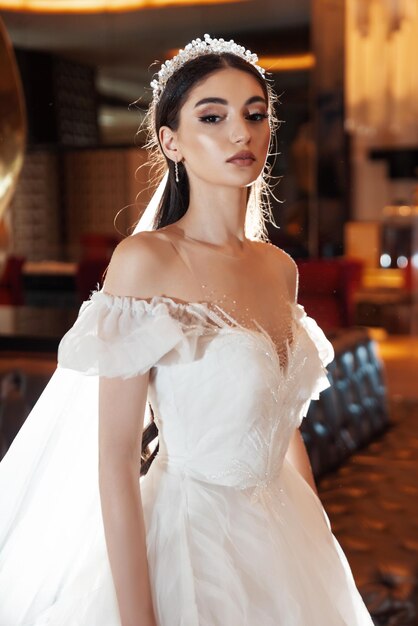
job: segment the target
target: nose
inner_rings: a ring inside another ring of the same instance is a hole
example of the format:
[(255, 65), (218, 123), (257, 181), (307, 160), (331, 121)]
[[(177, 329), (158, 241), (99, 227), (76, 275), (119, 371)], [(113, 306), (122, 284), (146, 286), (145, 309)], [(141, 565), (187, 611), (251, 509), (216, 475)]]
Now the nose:
[(235, 119), (231, 126), (231, 131), (230, 136), (232, 143), (240, 143), (245, 144), (249, 142), (250, 138), (250, 134), (248, 126), (245, 119), (241, 117), (236, 119)]

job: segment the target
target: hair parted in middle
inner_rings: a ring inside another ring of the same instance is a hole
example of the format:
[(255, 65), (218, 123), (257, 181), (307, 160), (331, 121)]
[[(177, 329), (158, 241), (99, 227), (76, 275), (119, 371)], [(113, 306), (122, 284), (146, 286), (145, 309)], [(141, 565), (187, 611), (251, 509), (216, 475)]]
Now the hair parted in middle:
[[(218, 54), (206, 54), (188, 61), (169, 78), (159, 99), (150, 105), (145, 119), (148, 135), (147, 149), (149, 150), (151, 166), (155, 173), (155, 177), (159, 179), (168, 167), (168, 179), (153, 224), (153, 229), (158, 229), (178, 221), (187, 211), (189, 204), (189, 182), (186, 170), (182, 162), (178, 162), (178, 182), (176, 182), (174, 161), (166, 157), (159, 141), (159, 129), (165, 125), (175, 132), (178, 128), (181, 109), (191, 90), (205, 79), (218, 71), (229, 68), (237, 69), (251, 75), (261, 87), (269, 107), (269, 118), (271, 137), (274, 138), (274, 133), (279, 123), (275, 115), (274, 104), (278, 100), (268, 82), (253, 65), (236, 55), (227, 52)], [(265, 170), (248, 190), (247, 209), (245, 227), (246, 237), (255, 240), (266, 240), (266, 221), (271, 219), (271, 209), (268, 195), (269, 191), (267, 180), (269, 176), (269, 166), (266, 164)]]

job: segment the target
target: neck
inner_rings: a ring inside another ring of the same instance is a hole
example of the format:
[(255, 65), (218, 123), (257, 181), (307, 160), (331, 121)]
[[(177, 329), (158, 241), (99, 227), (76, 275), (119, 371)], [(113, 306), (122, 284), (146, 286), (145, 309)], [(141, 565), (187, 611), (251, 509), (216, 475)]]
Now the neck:
[(188, 211), (177, 223), (189, 237), (222, 247), (238, 246), (245, 241), (245, 220), (247, 204), (247, 188), (216, 187), (200, 181), (198, 185), (190, 184), (190, 199)]

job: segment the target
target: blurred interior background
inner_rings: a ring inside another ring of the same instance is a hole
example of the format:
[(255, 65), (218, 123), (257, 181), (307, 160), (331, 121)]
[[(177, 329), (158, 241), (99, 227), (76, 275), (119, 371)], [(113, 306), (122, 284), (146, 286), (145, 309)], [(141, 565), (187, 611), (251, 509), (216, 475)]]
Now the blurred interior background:
[(159, 64), (192, 39), (205, 33), (235, 40), (259, 55), (260, 63), (269, 71), (279, 97), (277, 147), (273, 173), (278, 179), (272, 206), (277, 227), (269, 227), (270, 240), (290, 253), (300, 268), (300, 301), (333, 340), (337, 355), (329, 395), (314, 405), (304, 435), (328, 511), (376, 624), (398, 626), (416, 624), (418, 556), (418, 452), (418, 71), (418, 0), (231, 0), (0, 0), (0, 456), (4, 454), (54, 369), (59, 339), (74, 321), (80, 304), (98, 284), (117, 242), (130, 233), (152, 191), (141, 122), (151, 97), (150, 82)]

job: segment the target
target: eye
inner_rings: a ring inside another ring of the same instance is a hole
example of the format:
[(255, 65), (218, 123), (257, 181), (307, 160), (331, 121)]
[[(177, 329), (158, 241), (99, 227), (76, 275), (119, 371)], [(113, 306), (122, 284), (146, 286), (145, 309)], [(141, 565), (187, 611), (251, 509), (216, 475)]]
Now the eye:
[(250, 114), (247, 117), (248, 120), (255, 122), (259, 122), (269, 118), (269, 114), (267, 113), (263, 113), (258, 112)]
[(199, 120), (204, 123), (213, 124), (217, 123), (222, 120), (221, 116), (212, 114), (213, 115), (207, 115), (199, 117)]

